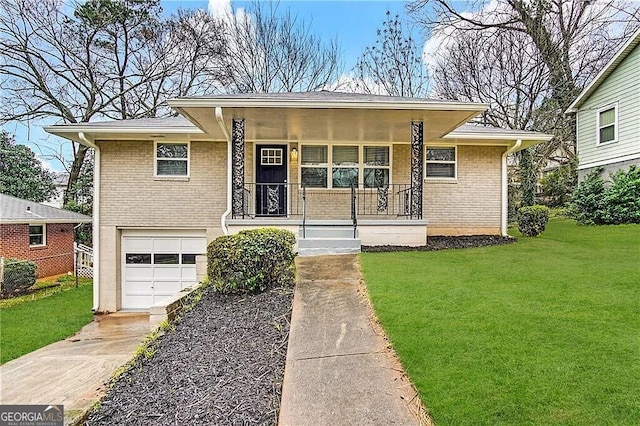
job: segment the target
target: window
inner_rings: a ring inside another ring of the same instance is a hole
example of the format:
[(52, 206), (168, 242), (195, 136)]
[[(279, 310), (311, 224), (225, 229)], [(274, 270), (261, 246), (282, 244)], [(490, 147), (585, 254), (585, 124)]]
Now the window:
[(36, 225), (29, 225), (29, 242), (30, 246), (42, 246), (46, 245), (46, 224), (38, 224)]
[(426, 152), (425, 174), (426, 178), (443, 179), (456, 179), (456, 157), (457, 151), (455, 147), (427, 147)]
[(328, 145), (301, 145), (301, 180), (304, 185), (313, 188), (349, 188), (353, 185), (368, 188), (377, 188), (389, 185), (391, 159), (389, 146)]
[(276, 148), (261, 148), (261, 165), (283, 165), (283, 150)]
[(328, 146), (323, 146), (303, 145), (301, 148), (301, 171), (302, 183), (308, 187), (317, 188), (327, 188)]
[(359, 146), (332, 146), (332, 188), (349, 188), (353, 185), (358, 186), (359, 168)]
[(597, 111), (598, 133), (598, 144), (612, 143), (617, 141), (617, 105), (604, 107)]
[(158, 143), (157, 141), (155, 150), (156, 162), (156, 176), (188, 176), (189, 148), (189, 143)]
[(365, 146), (363, 158), (364, 174), (364, 188), (376, 188), (388, 186), (389, 182), (390, 164), (389, 146)]

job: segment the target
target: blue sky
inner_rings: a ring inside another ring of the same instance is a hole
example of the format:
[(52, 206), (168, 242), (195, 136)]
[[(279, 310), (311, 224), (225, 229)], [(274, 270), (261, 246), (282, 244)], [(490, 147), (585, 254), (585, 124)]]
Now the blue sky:
[[(298, 18), (310, 23), (313, 33), (324, 40), (337, 39), (342, 50), (344, 65), (344, 72), (348, 74), (355, 64), (358, 57), (364, 48), (373, 44), (376, 39), (376, 30), (381, 27), (387, 10), (402, 17), (407, 18), (404, 10), (405, 2), (389, 0), (326, 1), (306, 0), (281, 0), (279, 7), (282, 10), (290, 9), (293, 14), (297, 14)], [(46, 167), (58, 171), (63, 171), (62, 165), (58, 161), (45, 159), (41, 154), (48, 155), (55, 151), (63, 151), (68, 160), (72, 159), (71, 143), (46, 133), (41, 127), (56, 123), (52, 120), (33, 122), (28, 125), (20, 123), (9, 123), (2, 128), (16, 135), (16, 143), (30, 145)], [(211, 9), (219, 8), (229, 3), (229, 0), (160, 0), (165, 13), (171, 13), (179, 9)], [(252, 2), (246, 1), (231, 1), (233, 8), (245, 8)]]

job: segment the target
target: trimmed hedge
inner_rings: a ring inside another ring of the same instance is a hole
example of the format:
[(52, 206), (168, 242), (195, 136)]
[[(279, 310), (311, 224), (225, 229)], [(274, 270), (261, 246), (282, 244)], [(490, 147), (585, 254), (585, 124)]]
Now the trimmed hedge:
[(518, 229), (523, 235), (533, 237), (539, 235), (544, 231), (549, 219), (549, 207), (538, 205), (533, 206), (529, 206), (521, 207), (518, 211)]
[(29, 288), (35, 284), (36, 280), (36, 265), (34, 262), (11, 258), (5, 260), (4, 269), (4, 273), (1, 292), (3, 297), (18, 295), (26, 292)]
[(239, 291), (250, 292), (263, 291), (269, 287), (288, 286), (293, 285), (295, 279), (294, 266), (295, 253), (293, 247), (295, 240), (295, 235), (289, 231), (272, 228), (261, 228), (261, 229), (241, 231), (237, 234), (219, 237), (209, 244), (207, 252), (208, 262), (208, 277), (215, 290), (223, 292), (234, 292)]

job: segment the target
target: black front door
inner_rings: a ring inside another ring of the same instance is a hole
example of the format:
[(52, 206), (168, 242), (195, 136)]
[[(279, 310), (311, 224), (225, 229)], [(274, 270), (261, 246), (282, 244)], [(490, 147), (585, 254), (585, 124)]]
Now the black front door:
[(287, 157), (288, 149), (287, 145), (256, 145), (256, 215), (261, 216), (287, 216)]

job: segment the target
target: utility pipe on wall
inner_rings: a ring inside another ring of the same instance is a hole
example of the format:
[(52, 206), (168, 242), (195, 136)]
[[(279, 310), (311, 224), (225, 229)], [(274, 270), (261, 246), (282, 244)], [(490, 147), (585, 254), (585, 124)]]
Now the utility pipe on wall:
[(227, 141), (227, 208), (221, 217), (221, 225), (224, 235), (228, 235), (229, 233), (226, 221), (228, 216), (232, 210), (232, 157), (231, 159), (232, 144), (231, 137), (223, 118), (221, 107), (215, 107), (215, 117)]
[(93, 312), (98, 311), (100, 303), (100, 230), (100, 188), (101, 156), (99, 147), (93, 142), (89, 140), (83, 132), (79, 132), (78, 137), (83, 144), (94, 149), (94, 169), (93, 184), (94, 188), (93, 203), (93, 213), (92, 230), (93, 252), (94, 259), (93, 266)]
[(502, 236), (507, 236), (508, 234), (507, 230), (508, 220), (508, 170), (507, 159), (508, 155), (515, 152), (519, 150), (522, 144), (522, 139), (518, 139), (515, 144), (510, 147), (503, 153), (502, 158), (502, 172), (501, 193), (502, 197), (501, 232)]

